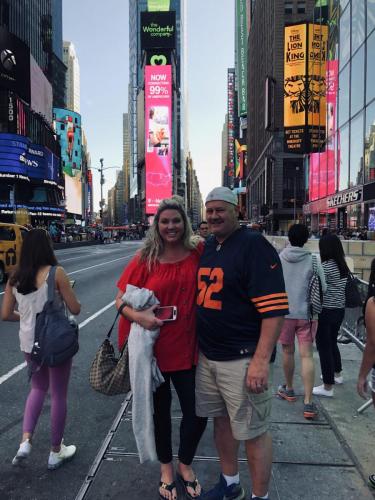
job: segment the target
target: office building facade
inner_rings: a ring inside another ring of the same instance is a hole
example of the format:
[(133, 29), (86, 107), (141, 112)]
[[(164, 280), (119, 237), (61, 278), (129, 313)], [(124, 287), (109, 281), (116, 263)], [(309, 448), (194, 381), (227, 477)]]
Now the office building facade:
[(248, 39), (248, 79), (247, 165), (245, 171), (247, 194), (247, 213), (250, 220), (263, 222), (269, 231), (285, 231), (294, 220), (300, 220), (302, 216), (302, 206), (305, 198), (303, 160), (303, 155), (299, 155), (284, 153), (283, 139), (284, 49), (284, 25), (313, 20), (314, 0), (253, 0), (251, 4), (251, 22)]
[(173, 159), (173, 192), (185, 196), (186, 174), (183, 147), (184, 139), (187, 144), (186, 131), (183, 126), (185, 81), (183, 63), (186, 54), (183, 49), (186, 34), (183, 21), (185, 5), (183, 0), (173, 0), (166, 2), (155, 2), (143, 0), (129, 0), (129, 81), (128, 104), (130, 148), (129, 181), (129, 203), (128, 208), (130, 221), (139, 221), (145, 218), (146, 213), (145, 202), (146, 197), (144, 127), (144, 112), (145, 106), (144, 83), (144, 72), (147, 62), (141, 49), (141, 13), (149, 10), (172, 11), (176, 12), (176, 45), (172, 63), (174, 67), (173, 76), (173, 125), (172, 129)]
[(79, 113), (80, 113), (80, 71), (78, 58), (75, 49), (74, 44), (68, 41), (63, 41), (63, 62), (67, 68), (66, 77), (66, 108)]
[(312, 230), (317, 231), (325, 227), (342, 232), (355, 232), (365, 227), (375, 232), (375, 65), (375, 2), (371, 0), (364, 1), (343, 0), (336, 2), (328, 0), (325, 7), (321, 7), (320, 20), (329, 26), (328, 74), (330, 97), (327, 107), (327, 138), (325, 147), (320, 154), (312, 155), (308, 158), (309, 181), (307, 202), (304, 207), (305, 220)]

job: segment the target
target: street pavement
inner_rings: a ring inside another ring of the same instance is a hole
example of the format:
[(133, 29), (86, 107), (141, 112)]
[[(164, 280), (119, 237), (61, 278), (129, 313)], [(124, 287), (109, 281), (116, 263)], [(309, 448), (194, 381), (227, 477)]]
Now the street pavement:
[[(156, 500), (159, 475), (157, 464), (139, 464), (131, 424), (131, 395), (110, 397), (95, 393), (88, 384), (88, 373), (91, 362), (115, 314), (112, 302), (116, 293), (116, 282), (123, 268), (139, 246), (138, 242), (124, 242), (120, 244), (102, 245), (56, 251), (59, 260), (71, 277), (77, 280), (75, 289), (82, 303), (80, 342), (80, 350), (74, 361), (69, 393), (69, 411), (64, 442), (76, 444), (79, 450), (73, 461), (56, 471), (47, 471), (49, 444), (49, 405), (47, 401), (36, 432), (31, 461), (21, 469), (11, 467), (11, 460), (17, 449), (21, 431), (23, 408), (28, 389), (26, 370), (22, 368), (11, 376), (13, 370), (24, 362), (19, 351), (17, 325), (9, 323), (0, 323), (2, 353), (0, 360), (0, 500), (99, 500), (103, 499), (134, 500)], [(302, 417), (302, 397), (296, 403), (290, 403), (274, 398), (272, 416), (272, 430), (274, 446), (274, 462), (270, 493), (272, 500), (369, 499), (374, 498), (365, 481), (369, 473), (375, 472), (374, 448), (375, 442), (375, 413), (372, 407), (360, 415), (355, 411), (363, 403), (354, 390), (361, 354), (353, 344), (341, 346), (344, 367), (345, 383), (335, 388), (335, 397), (331, 399), (316, 399), (320, 412), (319, 418), (311, 423)], [(212, 438), (212, 422), (209, 422), (207, 430), (200, 443), (194, 467), (205, 489), (217, 481), (219, 465)], [(243, 446), (240, 452), (241, 480), (250, 497), (251, 489)], [(177, 451), (178, 431), (181, 415), (174, 396), (173, 414), (174, 450)], [(274, 390), (283, 380), (279, 355), (275, 363)], [(296, 367), (296, 392), (303, 396), (298, 361)], [(316, 384), (321, 383), (317, 369)]]

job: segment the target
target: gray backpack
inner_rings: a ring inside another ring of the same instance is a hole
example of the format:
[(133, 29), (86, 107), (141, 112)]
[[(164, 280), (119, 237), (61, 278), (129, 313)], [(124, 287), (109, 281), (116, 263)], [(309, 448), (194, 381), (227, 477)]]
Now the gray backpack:
[[(54, 367), (60, 365), (75, 355), (79, 349), (78, 338), (78, 324), (73, 320), (68, 318), (64, 308), (60, 301), (55, 300), (55, 282), (56, 266), (52, 266), (50, 270), (47, 282), (48, 288), (48, 297), (42, 311), (37, 314), (35, 329), (34, 342), (31, 354), (32, 365)], [(34, 368), (31, 365), (31, 374)]]

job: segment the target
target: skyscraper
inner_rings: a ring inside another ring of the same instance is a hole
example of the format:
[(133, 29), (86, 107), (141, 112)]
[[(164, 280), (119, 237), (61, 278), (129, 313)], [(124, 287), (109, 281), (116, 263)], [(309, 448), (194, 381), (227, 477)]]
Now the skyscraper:
[(143, 120), (140, 115), (143, 110), (144, 97), (143, 93), (144, 81), (141, 48), (141, 27), (140, 23), (141, 13), (148, 10), (170, 10), (176, 12), (176, 32), (175, 71), (175, 87), (176, 97), (174, 101), (173, 152), (173, 191), (184, 196), (186, 177), (185, 162), (183, 157), (184, 153), (184, 141), (187, 145), (186, 133), (183, 126), (184, 104), (183, 98), (186, 87), (184, 83), (184, 71), (182, 62), (184, 58), (184, 10), (185, 6), (183, 0), (160, 1), (134, 0), (129, 0), (129, 99), (128, 103), (130, 150), (129, 181), (129, 215), (132, 220), (138, 220), (143, 216), (141, 206), (145, 196), (140, 173), (144, 165), (143, 145), (139, 138), (145, 135), (144, 129), (139, 129), (140, 124)]
[(47, 77), (51, 84), (53, 89), (53, 105), (59, 107), (64, 107), (65, 87), (65, 73), (66, 69), (61, 59), (62, 55), (62, 0), (0, 0), (0, 26), (6, 27), (9, 31), (21, 39), (30, 49), (30, 51), (37, 63)]
[(67, 68), (66, 77), (66, 107), (71, 110), (80, 113), (80, 71), (78, 59), (75, 50), (74, 44), (68, 41), (64, 41), (63, 46), (63, 61)]

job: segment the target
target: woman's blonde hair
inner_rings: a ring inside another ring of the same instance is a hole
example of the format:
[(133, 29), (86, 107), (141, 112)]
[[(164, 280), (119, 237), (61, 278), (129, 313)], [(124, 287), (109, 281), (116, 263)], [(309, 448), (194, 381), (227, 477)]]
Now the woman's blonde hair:
[(190, 221), (187, 216), (183, 203), (183, 199), (179, 196), (175, 195), (170, 198), (163, 199), (160, 203), (152, 224), (147, 234), (145, 243), (140, 252), (140, 260), (146, 262), (149, 269), (155, 264), (158, 258), (163, 252), (164, 248), (164, 244), (159, 232), (158, 225), (160, 218), (162, 212), (169, 209), (178, 211), (183, 220), (184, 226), (184, 230), (182, 238), (182, 242), (184, 247), (189, 250), (196, 248), (199, 241), (199, 237), (194, 235), (192, 230)]

